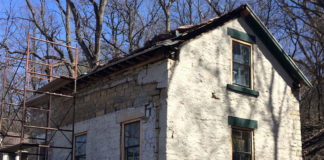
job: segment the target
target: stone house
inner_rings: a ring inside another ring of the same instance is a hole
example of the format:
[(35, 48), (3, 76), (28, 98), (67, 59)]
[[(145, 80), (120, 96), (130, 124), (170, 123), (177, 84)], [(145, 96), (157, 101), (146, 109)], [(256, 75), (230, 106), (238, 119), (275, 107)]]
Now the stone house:
[[(75, 135), (76, 145), (74, 153), (76, 159), (111, 160), (130, 160), (141, 159), (146, 160), (215, 159), (245, 159), (301, 159), (301, 140), (299, 102), (299, 88), (301, 84), (311, 85), (307, 79), (270, 33), (251, 9), (246, 5), (242, 5), (231, 12), (222, 16), (197, 25), (180, 27), (166, 34), (162, 34), (153, 39), (144, 46), (126, 57), (115, 59), (109, 63), (79, 77), (77, 82)], [(55, 99), (55, 111), (52, 117), (60, 117), (62, 112), (70, 102), (63, 99)], [(51, 152), (52, 159), (62, 159), (69, 153), (59, 150)], [(59, 133), (54, 139), (54, 144), (64, 144), (64, 138)], [(66, 122), (66, 126), (72, 125)], [(64, 91), (69, 87), (65, 86)]]

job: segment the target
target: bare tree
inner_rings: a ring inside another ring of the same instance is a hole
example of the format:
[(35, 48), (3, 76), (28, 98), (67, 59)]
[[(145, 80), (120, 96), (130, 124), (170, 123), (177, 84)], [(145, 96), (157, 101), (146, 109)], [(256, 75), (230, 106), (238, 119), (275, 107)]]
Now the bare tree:
[(239, 1), (235, 0), (206, 0), (209, 5), (217, 15), (218, 16), (220, 16), (228, 12), (233, 10), (234, 9), (238, 6)]
[[(32, 16), (31, 20), (35, 25), (40, 32), (47, 40), (51, 41), (55, 41), (55, 36), (57, 29), (56, 31), (56, 26), (48, 22), (50, 21), (54, 22), (56, 21), (50, 18), (52, 20), (46, 20), (45, 17), (45, 0), (41, 0), (40, 20), (42, 22), (39, 22), (39, 19), (38, 19), (35, 11), (29, 0), (26, 0), (27, 5), (30, 11)], [(74, 62), (74, 58), (73, 55), (69, 55), (70, 60), (67, 60), (64, 54), (64, 51), (57, 47), (55, 47), (55, 49), (59, 54), (60, 55), (59, 59), (66, 62), (66, 66), (70, 74), (73, 75), (74, 73), (74, 69), (73, 71), (72, 67), (69, 62)], [(49, 57), (45, 57), (46, 59), (51, 58)]]
[[(105, 52), (109, 53), (110, 51), (111, 53), (112, 58), (116, 58), (117, 57), (121, 54), (127, 54), (127, 52), (123, 51), (123, 45), (125, 42), (126, 37), (124, 35), (125, 28), (125, 24), (122, 17), (122, 13), (119, 8), (118, 1), (112, 0), (110, 0), (106, 8), (106, 12), (104, 21), (104, 25), (108, 28), (104, 31), (102, 35), (104, 42)], [(109, 55), (103, 53), (104, 57), (105, 55), (108, 60), (109, 56)]]
[(307, 1), (283, 0), (278, 2), (278, 4), (286, 14), (286, 22), (284, 26), (290, 39), (295, 46), (292, 54), (291, 55), (307, 74), (311, 78), (315, 85), (318, 102), (317, 106), (318, 116), (317, 115), (319, 122), (324, 115), (324, 113), (321, 108), (324, 104), (320, 99), (324, 99), (324, 89), (322, 86), (324, 78), (324, 16), (324, 8), (321, 4), (314, 1)]
[(200, 23), (204, 21), (213, 16), (213, 13), (209, 6), (209, 4), (205, 2), (207, 1), (195, 0), (177, 0), (175, 3), (175, 8), (174, 6), (172, 10), (171, 8), (171, 21), (177, 25), (191, 25)]
[(94, 12), (95, 14), (95, 25), (96, 23), (95, 30), (95, 40), (94, 44), (88, 37), (88, 46), (87, 44), (84, 40), (82, 33), (81, 20), (82, 18), (74, 3), (72, 0), (68, 0), (67, 3), (71, 8), (72, 13), (73, 15), (75, 27), (75, 33), (78, 44), (80, 45), (85, 56), (91, 68), (96, 67), (99, 63), (100, 57), (101, 51), (100, 53), (101, 41), (102, 25), (103, 23), (105, 7), (107, 3), (107, 0), (100, 0), (100, 2), (98, 5), (95, 1), (91, 0), (90, 2), (92, 3)]
[(165, 18), (165, 31), (168, 32), (171, 30), (171, 20), (170, 9), (172, 5), (176, 0), (158, 0), (159, 3), (163, 11)]

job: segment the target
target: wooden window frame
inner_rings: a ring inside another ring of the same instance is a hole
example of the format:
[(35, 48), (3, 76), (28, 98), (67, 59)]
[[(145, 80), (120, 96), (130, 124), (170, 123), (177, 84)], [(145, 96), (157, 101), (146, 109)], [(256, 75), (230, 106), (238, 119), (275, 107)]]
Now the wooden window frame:
[(73, 154), (72, 157), (73, 155), (73, 160), (75, 160), (75, 153), (76, 141), (76, 137), (80, 136), (87, 135), (87, 131), (83, 131), (85, 132), (81, 132), (74, 134), (74, 138), (73, 136), (74, 140), (74, 145), (73, 143), (74, 147), (73, 150)]
[(252, 143), (251, 150), (251, 160), (255, 160), (254, 151), (255, 153), (254, 149), (255, 151), (254, 147), (255, 149), (254, 140), (254, 129), (248, 128), (246, 128), (233, 126), (231, 128), (231, 159), (234, 160), (233, 157), (233, 129), (248, 131), (252, 132), (251, 133), (251, 145)]
[[(230, 62), (231, 60), (230, 64), (231, 68), (230, 72), (231, 72), (230, 84), (236, 85), (242, 87), (248, 88), (252, 90), (254, 89), (254, 66), (253, 55), (254, 57), (253, 53), (254, 47), (253, 49), (253, 44), (251, 43), (240, 40), (239, 39), (231, 38), (231, 43), (230, 47), (231, 49), (231, 53), (230, 57), (231, 55)], [(250, 46), (251, 47), (250, 52), (250, 80), (249, 84), (250, 82), (250, 87), (246, 87), (241, 85), (235, 84), (233, 82), (233, 62), (234, 64), (233, 55), (233, 41), (246, 45)]]
[(137, 118), (135, 119), (134, 119), (122, 122), (121, 125), (121, 148), (120, 146), (121, 150), (121, 160), (125, 160), (124, 154), (125, 154), (124, 136), (125, 126), (127, 124), (139, 121), (140, 125), (140, 136), (139, 151), (139, 159), (142, 159), (142, 118)]

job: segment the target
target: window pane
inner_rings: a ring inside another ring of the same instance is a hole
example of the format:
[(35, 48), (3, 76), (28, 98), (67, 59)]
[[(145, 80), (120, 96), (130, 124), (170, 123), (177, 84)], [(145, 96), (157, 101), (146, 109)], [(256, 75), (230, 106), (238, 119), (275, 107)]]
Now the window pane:
[(233, 47), (233, 74), (233, 83), (238, 85), (246, 87), (250, 87), (250, 69), (251, 64), (250, 63), (251, 46), (247, 45), (234, 41), (232, 41)]
[(233, 63), (233, 83), (236, 84), (247, 87), (250, 87), (250, 68), (248, 66), (242, 65), (235, 63)]
[(233, 155), (233, 160), (251, 160), (251, 154), (242, 153), (236, 152), (234, 152)]
[(246, 131), (242, 132), (242, 138), (244, 142), (244, 148), (243, 146), (244, 150), (242, 151), (247, 152), (251, 152), (251, 133), (249, 132)]
[(75, 159), (78, 160), (85, 160), (86, 158), (86, 139), (87, 135), (85, 133), (84, 135), (76, 136), (75, 139)]
[(245, 45), (235, 41), (233, 41), (233, 60), (234, 62), (250, 66), (250, 59), (251, 47), (247, 45)]
[(252, 136), (251, 131), (242, 130), (238, 129), (232, 129), (232, 137), (233, 155), (233, 160), (251, 160), (252, 148)]
[(135, 122), (133, 123), (125, 124), (125, 134), (124, 132), (125, 138), (125, 147), (137, 145), (139, 145), (140, 141), (140, 124), (139, 122)]
[(135, 147), (132, 147), (128, 148), (125, 150), (125, 154), (126, 160), (139, 160), (139, 146)]
[(241, 56), (240, 49), (240, 44), (238, 42), (234, 41), (232, 41), (233, 43), (233, 61), (239, 63), (242, 61), (243, 61)]
[(232, 141), (233, 145), (233, 151), (235, 152), (244, 150), (243, 149), (241, 144), (242, 144), (241, 136), (241, 132), (234, 130), (233, 129), (232, 136), (233, 138), (232, 139), (233, 143)]
[(138, 122), (129, 123), (124, 125), (124, 148), (125, 160), (137, 160), (139, 159), (140, 151), (140, 121), (136, 121)]
[(77, 156), (76, 155), (75, 160), (86, 160), (86, 157), (84, 156)]

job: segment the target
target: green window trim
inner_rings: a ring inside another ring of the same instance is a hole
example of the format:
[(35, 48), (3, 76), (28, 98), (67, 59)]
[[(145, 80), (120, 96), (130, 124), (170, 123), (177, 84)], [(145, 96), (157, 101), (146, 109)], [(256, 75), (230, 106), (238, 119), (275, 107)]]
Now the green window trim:
[(255, 90), (252, 90), (248, 88), (240, 86), (235, 85), (227, 84), (227, 89), (231, 91), (234, 91), (235, 92), (244, 94), (249, 95), (256, 97), (260, 96), (259, 95), (259, 92)]
[(255, 120), (246, 119), (230, 116), (228, 116), (228, 124), (232, 126), (239, 127), (254, 129), (257, 129), (258, 127), (258, 122)]
[(231, 36), (233, 38), (247, 42), (254, 44), (256, 43), (256, 39), (255, 36), (253, 36), (249, 34), (230, 28), (227, 28), (227, 34)]

